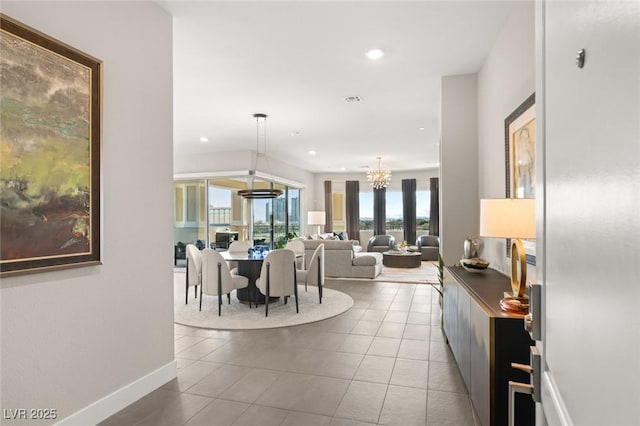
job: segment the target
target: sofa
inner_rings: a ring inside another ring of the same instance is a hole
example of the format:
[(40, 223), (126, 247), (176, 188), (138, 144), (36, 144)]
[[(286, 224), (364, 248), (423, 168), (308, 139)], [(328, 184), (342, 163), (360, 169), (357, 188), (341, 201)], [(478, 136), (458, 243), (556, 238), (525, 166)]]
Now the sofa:
[(357, 240), (318, 240), (308, 239), (303, 241), (305, 248), (305, 259), (309, 262), (313, 253), (319, 244), (324, 244), (324, 249), (325, 257), (324, 261), (325, 267), (325, 276), (329, 277), (350, 278), (374, 278), (378, 276), (382, 269), (382, 257), (381, 253), (356, 253), (353, 247), (359, 247)]

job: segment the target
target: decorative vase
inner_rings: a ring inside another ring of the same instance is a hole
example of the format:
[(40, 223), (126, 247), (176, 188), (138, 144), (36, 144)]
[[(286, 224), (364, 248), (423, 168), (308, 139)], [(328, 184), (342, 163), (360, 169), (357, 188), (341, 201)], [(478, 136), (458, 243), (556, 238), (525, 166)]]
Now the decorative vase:
[(479, 240), (469, 238), (464, 240), (464, 258), (467, 259), (478, 257)]

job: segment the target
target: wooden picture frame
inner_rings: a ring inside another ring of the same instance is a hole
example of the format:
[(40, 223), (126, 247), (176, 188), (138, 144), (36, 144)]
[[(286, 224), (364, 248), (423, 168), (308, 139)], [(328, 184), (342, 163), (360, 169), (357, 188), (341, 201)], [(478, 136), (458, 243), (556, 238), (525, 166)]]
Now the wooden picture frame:
[(3, 76), (1, 90), (3, 96), (1, 105), (2, 123), (0, 138), (0, 276), (8, 276), (100, 264), (100, 171), (101, 61), (0, 13), (0, 70)]
[[(535, 145), (536, 141), (535, 124), (535, 93), (533, 93), (505, 119), (505, 162), (506, 198), (535, 198), (535, 180), (536, 160), (535, 156), (536, 150)], [(523, 240), (528, 264), (535, 265), (535, 240)], [(507, 256), (510, 256), (511, 242), (508, 238), (506, 244)]]

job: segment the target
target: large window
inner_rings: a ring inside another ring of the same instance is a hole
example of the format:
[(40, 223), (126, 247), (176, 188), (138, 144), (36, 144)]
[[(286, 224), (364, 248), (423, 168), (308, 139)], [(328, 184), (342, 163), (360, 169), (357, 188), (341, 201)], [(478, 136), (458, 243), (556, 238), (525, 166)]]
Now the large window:
[[(387, 231), (404, 231), (403, 213), (402, 191), (392, 191), (386, 190), (386, 227)], [(429, 230), (430, 204), (430, 191), (418, 190), (416, 193), (416, 231)], [(360, 214), (360, 229), (365, 231), (373, 229), (373, 192), (359, 192)]]
[(402, 192), (396, 191), (397, 192), (386, 191), (386, 231), (401, 231), (404, 229), (403, 212)]
[(275, 186), (284, 192), (278, 198), (270, 199), (257, 199), (253, 200), (253, 238), (256, 243), (277, 246), (285, 243), (288, 233), (294, 233), (299, 236), (300, 230), (300, 190), (279, 185)]
[(373, 229), (373, 192), (359, 192), (359, 201), (360, 223), (360, 230), (366, 231)]
[(430, 206), (430, 191), (416, 191), (416, 231), (429, 231)]
[(232, 191), (228, 189), (213, 186), (209, 186), (209, 227), (214, 226), (218, 227), (231, 225), (231, 209)]
[[(174, 244), (183, 248), (185, 244), (193, 243), (202, 248), (215, 246), (223, 233), (226, 241), (230, 238), (242, 240), (252, 239), (259, 243), (274, 244), (285, 237), (290, 232), (300, 233), (300, 190), (279, 185), (275, 186), (284, 193), (276, 199), (261, 199), (247, 200), (237, 194), (238, 189), (246, 189), (246, 184), (241, 179), (222, 178), (187, 181), (175, 181), (174, 186)], [(265, 186), (265, 182), (256, 181), (256, 187)], [(218, 249), (226, 246), (218, 244)], [(251, 202), (253, 206), (251, 211), (249, 208)], [(252, 228), (254, 233), (249, 235)], [(178, 255), (183, 256), (182, 252)]]

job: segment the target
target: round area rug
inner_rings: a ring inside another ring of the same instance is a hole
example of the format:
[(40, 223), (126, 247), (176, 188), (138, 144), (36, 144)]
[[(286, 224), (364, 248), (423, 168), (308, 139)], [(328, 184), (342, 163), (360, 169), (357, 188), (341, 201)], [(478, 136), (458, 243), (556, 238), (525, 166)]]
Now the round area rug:
[(224, 295), (221, 316), (218, 316), (218, 296), (203, 296), (202, 311), (199, 311), (200, 298), (194, 299), (194, 289), (190, 287), (188, 304), (185, 304), (184, 284), (185, 272), (174, 272), (174, 323), (183, 325), (211, 329), (259, 329), (284, 327), (314, 322), (333, 317), (346, 311), (353, 306), (353, 299), (348, 295), (332, 289), (324, 288), (322, 304), (318, 303), (318, 288), (309, 288), (305, 293), (304, 286), (298, 286), (299, 306), (299, 314), (295, 310), (295, 297), (290, 297), (286, 306), (283, 302), (283, 298), (269, 305), (269, 316), (265, 318), (265, 305), (251, 307), (240, 302), (235, 295), (235, 291), (231, 293), (231, 305), (227, 299)]

